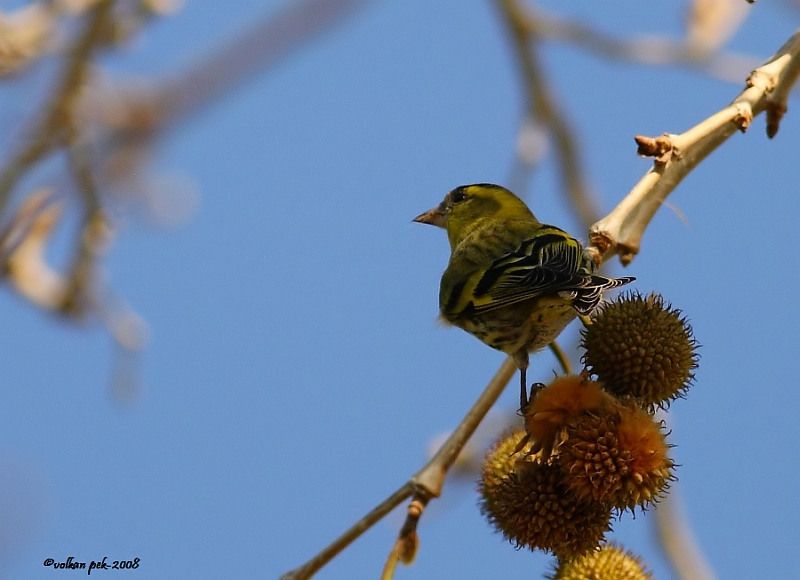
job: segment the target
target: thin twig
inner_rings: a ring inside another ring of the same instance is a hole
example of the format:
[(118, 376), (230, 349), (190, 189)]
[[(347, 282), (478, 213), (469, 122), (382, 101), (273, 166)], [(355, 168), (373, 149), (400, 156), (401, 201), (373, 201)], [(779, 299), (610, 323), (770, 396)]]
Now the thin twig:
[[(283, 575), (281, 580), (299, 580), (308, 578), (397, 505), (413, 493), (416, 499), (426, 501), (440, 495), (447, 473), (460, 452), (483, 418), (493, 405), (517, 370), (516, 365), (511, 358), (507, 358), (490, 381), (483, 392), (445, 442), (424, 467), (396, 492), (322, 551), (302, 566)], [(403, 537), (403, 530), (407, 530), (409, 515), (398, 537)]]
[(368, 513), (329, 545), (300, 567), (281, 576), (281, 580), (300, 580), (309, 578), (343, 550), (351, 543), (406, 499), (411, 496), (414, 491), (414, 485), (409, 481), (402, 486)]
[(507, 358), (490, 381), (480, 396), (456, 428), (438, 451), (425, 466), (411, 480), (419, 490), (424, 490), (430, 497), (439, 497), (448, 471), (457, 458), (459, 453), (480, 423), (483, 418), (493, 405), (517, 370), (516, 364), (511, 358)]

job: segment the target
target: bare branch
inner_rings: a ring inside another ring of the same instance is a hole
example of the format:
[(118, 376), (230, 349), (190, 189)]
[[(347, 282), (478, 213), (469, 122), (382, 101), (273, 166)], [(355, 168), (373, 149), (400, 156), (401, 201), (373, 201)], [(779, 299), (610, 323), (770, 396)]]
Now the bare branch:
[[(126, 123), (118, 123), (111, 136), (109, 145), (114, 146), (117, 141), (138, 140), (144, 131), (150, 136), (155, 129), (164, 130), (204, 109), (235, 89), (258, 72), (275, 65), (298, 48), (318, 37), (361, 6), (366, 4), (368, 0), (305, 0), (287, 5), (276, 14), (269, 14), (253, 22), (250, 26), (197, 60), (196, 64), (164, 80), (150, 91), (122, 97), (130, 111), (122, 111)], [(149, 122), (141, 125), (142, 112)], [(115, 113), (119, 119), (120, 111), (116, 109)]]
[(655, 214), (667, 197), (699, 163), (737, 131), (746, 131), (754, 117), (768, 110), (768, 133), (771, 137), (777, 131), (780, 114), (786, 110), (786, 99), (800, 72), (800, 31), (798, 31), (766, 63), (754, 70), (748, 78), (745, 89), (726, 107), (679, 135), (667, 134), (653, 139), (637, 137), (641, 154), (657, 156), (653, 166), (608, 216), (597, 222), (590, 229), (590, 238), (596, 261), (606, 259), (609, 253), (618, 253), (623, 264), (628, 264), (639, 251), (642, 235)]

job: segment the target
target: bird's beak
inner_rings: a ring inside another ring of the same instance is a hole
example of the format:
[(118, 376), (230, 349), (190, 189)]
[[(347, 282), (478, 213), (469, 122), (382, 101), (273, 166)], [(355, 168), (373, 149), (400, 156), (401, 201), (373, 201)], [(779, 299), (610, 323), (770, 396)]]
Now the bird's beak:
[(437, 206), (417, 216), (412, 220), (415, 222), (433, 225), (439, 227), (444, 228), (446, 224), (445, 216), (440, 206)]

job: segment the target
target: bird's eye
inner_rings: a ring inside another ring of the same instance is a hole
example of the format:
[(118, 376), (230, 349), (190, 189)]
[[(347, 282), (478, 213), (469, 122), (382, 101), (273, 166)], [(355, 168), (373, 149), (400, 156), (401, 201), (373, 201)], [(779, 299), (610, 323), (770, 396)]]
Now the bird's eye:
[(453, 203), (459, 203), (465, 201), (467, 198), (465, 191), (462, 189), (455, 189), (451, 195), (451, 199)]

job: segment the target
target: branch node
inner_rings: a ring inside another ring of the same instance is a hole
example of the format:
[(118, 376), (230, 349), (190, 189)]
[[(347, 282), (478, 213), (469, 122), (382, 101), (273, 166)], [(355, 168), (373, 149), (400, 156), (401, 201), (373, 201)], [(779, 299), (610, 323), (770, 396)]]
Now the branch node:
[(735, 104), (737, 111), (735, 118), (734, 116), (733, 122), (742, 133), (746, 132), (752, 123), (753, 113), (751, 105), (746, 102), (739, 102)]
[(673, 142), (669, 134), (664, 134), (654, 138), (641, 135), (636, 135), (634, 139), (638, 147), (637, 154), (648, 157), (654, 157), (656, 165), (665, 166), (668, 164), (672, 157), (674, 150)]
[(746, 80), (746, 85), (748, 88), (757, 87), (762, 89), (767, 94), (773, 91), (777, 86), (779, 79), (779, 75), (766, 70), (769, 63), (757, 69), (753, 70)]

